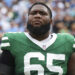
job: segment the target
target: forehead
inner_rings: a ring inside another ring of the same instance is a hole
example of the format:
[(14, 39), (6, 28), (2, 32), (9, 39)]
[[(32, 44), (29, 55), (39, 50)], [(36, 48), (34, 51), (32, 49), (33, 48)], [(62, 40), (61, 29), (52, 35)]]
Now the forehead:
[(31, 10), (32, 11), (43, 11), (48, 12), (48, 9), (43, 5), (39, 5), (41, 4), (37, 5), (34, 5)]

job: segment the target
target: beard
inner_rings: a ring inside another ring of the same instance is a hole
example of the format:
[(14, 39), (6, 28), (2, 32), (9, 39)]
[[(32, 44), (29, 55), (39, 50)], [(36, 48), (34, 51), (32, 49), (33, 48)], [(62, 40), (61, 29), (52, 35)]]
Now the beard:
[(35, 27), (31, 24), (28, 22), (27, 24), (27, 28), (31, 34), (38, 36), (41, 35), (39, 36), (46, 34), (50, 29), (50, 22), (46, 24), (42, 25), (39, 27)]

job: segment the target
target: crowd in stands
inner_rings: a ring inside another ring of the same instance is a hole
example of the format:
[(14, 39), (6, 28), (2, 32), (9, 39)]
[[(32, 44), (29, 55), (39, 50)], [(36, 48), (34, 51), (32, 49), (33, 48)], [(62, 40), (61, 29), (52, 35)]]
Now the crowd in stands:
[[(28, 9), (29, 9), (31, 5), (37, 1), (40, 1), (45, 3), (51, 8), (53, 16), (52, 18), (53, 18), (52, 28), (51, 31), (57, 33), (69, 33), (75, 36), (75, 1), (73, 0), (0, 0), (0, 33), (11, 32), (24, 32), (28, 30), (26, 29), (28, 16), (27, 12), (28, 14)], [(1, 49), (0, 52), (1, 54)]]
[(33, 3), (37, 1), (41, 1), (45, 3), (51, 8), (53, 15), (53, 24), (52, 24), (53, 26), (52, 31), (56, 33), (61, 32), (67, 32), (72, 34), (75, 35), (75, 1), (73, 0), (0, 0), (0, 33), (9, 32), (22, 32), (27, 31), (26, 27), (28, 16), (27, 11), (28, 13), (28, 10)]

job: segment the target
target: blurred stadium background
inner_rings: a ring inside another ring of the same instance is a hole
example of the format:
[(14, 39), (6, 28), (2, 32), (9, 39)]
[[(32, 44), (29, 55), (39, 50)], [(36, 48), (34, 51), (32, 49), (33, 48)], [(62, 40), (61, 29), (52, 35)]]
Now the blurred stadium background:
[(59, 33), (59, 32), (62, 33), (69, 33), (75, 36), (75, 1), (73, 0), (0, 0), (0, 33), (11, 32), (22, 32), (27, 31), (26, 26), (27, 21), (28, 17), (27, 15), (28, 15), (27, 13), (29, 8), (30, 8), (31, 5), (37, 1), (41, 1), (45, 3), (52, 9), (53, 17), (53, 22), (52, 26), (53, 24), (52, 32)]

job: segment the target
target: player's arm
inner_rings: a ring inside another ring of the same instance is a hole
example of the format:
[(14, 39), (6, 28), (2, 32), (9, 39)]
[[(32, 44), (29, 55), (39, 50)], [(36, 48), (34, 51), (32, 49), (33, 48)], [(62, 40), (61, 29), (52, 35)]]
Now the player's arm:
[(73, 53), (69, 61), (68, 66), (68, 70), (67, 75), (75, 75), (75, 53)]
[(15, 68), (14, 62), (14, 58), (8, 50), (7, 50), (3, 51), (3, 52), (0, 56), (0, 75), (14, 75), (14, 69), (15, 71), (14, 66)]
[(0, 41), (1, 39), (4, 34), (5, 33), (0, 33)]
[(1, 44), (1, 40), (4, 34), (2, 33), (0, 33), (0, 42)]

